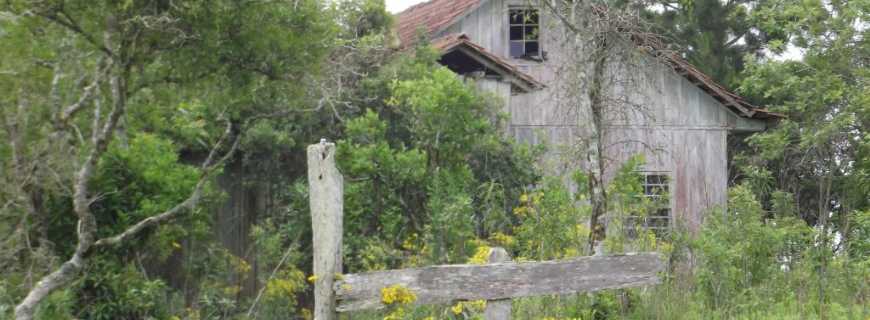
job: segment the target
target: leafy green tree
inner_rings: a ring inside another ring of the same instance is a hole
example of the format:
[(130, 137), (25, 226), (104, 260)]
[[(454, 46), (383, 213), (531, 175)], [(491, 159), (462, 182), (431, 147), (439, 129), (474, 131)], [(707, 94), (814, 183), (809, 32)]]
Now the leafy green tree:
[(821, 230), (815, 250), (809, 257), (815, 262), (817, 285), (816, 295), (819, 317), (825, 317), (832, 302), (828, 296), (831, 292), (826, 283), (832, 277), (829, 270), (837, 255), (855, 253), (844, 250), (856, 239), (849, 237), (837, 240), (838, 235), (852, 235), (853, 220), (870, 206), (866, 151), (870, 124), (870, 91), (867, 84), (868, 69), (865, 59), (870, 49), (866, 40), (867, 30), (861, 25), (869, 19), (867, 1), (826, 3), (811, 1), (798, 3), (775, 2), (759, 8), (754, 14), (763, 28), (791, 35), (791, 44), (803, 51), (802, 61), (750, 61), (741, 89), (787, 117), (775, 129), (751, 137), (750, 146), (758, 152), (748, 160), (771, 172), (771, 185), (788, 195), (798, 217)]
[(437, 56), (422, 46), (413, 56), (400, 57), (379, 71), (379, 75), (364, 84), (370, 93), (382, 93), (381, 104), (375, 104), (359, 117), (349, 120), (345, 128), (345, 139), (339, 140), (339, 164), (348, 181), (346, 210), (348, 215), (349, 270), (366, 270), (427, 263), (463, 262), (474, 253), (475, 239), (497, 231), (508, 232), (511, 222), (501, 223), (508, 214), (522, 189), (536, 180), (530, 155), (498, 133), (494, 104), (447, 69), (434, 63)]
[(759, 19), (766, 21), (764, 27), (793, 35), (793, 45), (803, 50), (804, 56), (801, 61), (750, 60), (746, 77), (741, 86), (741, 90), (786, 116), (774, 129), (753, 136), (749, 143), (758, 152), (747, 160), (774, 174), (758, 176), (770, 181), (777, 189), (788, 193), (800, 218), (815, 226), (841, 230), (854, 212), (863, 210), (870, 205), (866, 196), (868, 189), (867, 157), (865, 152), (870, 119), (868, 106), (867, 67), (859, 57), (866, 56), (870, 47), (864, 39), (867, 31), (857, 26), (868, 18), (865, 2), (835, 3), (830, 6), (817, 2), (790, 5), (782, 4), (759, 8), (756, 13)]
[[(23, 282), (24, 293), (15, 313), (18, 319), (32, 319), (38, 305), (51, 294), (80, 278), (92, 261), (110, 257), (99, 254), (134, 247), (139, 236), (154, 235), (154, 228), (192, 210), (207, 191), (210, 178), (233, 154), (251, 123), (272, 113), (296, 109), (307, 100), (303, 86), (289, 79), (315, 73), (329, 47), (334, 28), (332, 19), (320, 19), (322, 5), (314, 1), (261, 3), (229, 1), (174, 4), (161, 1), (112, 2), (60, 1), (7, 1), (2, 5), (3, 71), (0, 87), (7, 93), (0, 101), (4, 123), (3, 162), (9, 187), (4, 187), (4, 212), (15, 227), (4, 241), (15, 257), (25, 247), (31, 233), (40, 234), (40, 252), (24, 252), (25, 256), (56, 256), (65, 262), (48, 266), (50, 273), (35, 275), (42, 280)], [(186, 144), (183, 150), (205, 160), (197, 167), (182, 164), (173, 147), (160, 140), (169, 138)], [(68, 237), (53, 243), (45, 230), (65, 226), (64, 231), (50, 233)], [(149, 157), (125, 158), (123, 149), (148, 153)], [(94, 290), (82, 286), (78, 300)], [(147, 133), (162, 136), (149, 143)], [(169, 125), (184, 121), (181, 129)], [(27, 227), (34, 220), (39, 228)]]
[(763, 4), (766, 1), (752, 0), (724, 1), (717, 0), (679, 1), (663, 0), (665, 1), (654, 1), (645, 13), (646, 17), (657, 26), (669, 41), (679, 46), (679, 51), (685, 54), (688, 61), (720, 83), (730, 86), (738, 85), (744, 65), (743, 55), (763, 55), (767, 44), (772, 41), (782, 43), (785, 39), (783, 33), (772, 30), (759, 28), (756, 20), (751, 18), (752, 8)]

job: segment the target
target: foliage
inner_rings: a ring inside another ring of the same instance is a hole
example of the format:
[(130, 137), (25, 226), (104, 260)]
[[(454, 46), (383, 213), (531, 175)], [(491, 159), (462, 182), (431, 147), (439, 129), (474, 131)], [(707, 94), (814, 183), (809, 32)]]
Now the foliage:
[[(275, 2), (224, 2), (170, 4), (159, 1), (116, 2), (58, 1), (40, 2), (8, 1), (0, 5), (0, 32), (3, 61), (0, 73), (3, 138), (0, 148), (3, 185), (0, 229), (10, 233), (2, 238), (2, 266), (13, 275), (4, 286), (16, 302), (44, 275), (70, 256), (77, 243), (88, 243), (75, 235), (95, 224), (95, 238), (114, 235), (140, 221), (174, 207), (188, 197), (204, 173), (198, 166), (229, 121), (231, 134), (244, 134), (250, 122), (255, 122), (242, 146), (247, 155), (270, 154), (265, 148), (280, 149), (294, 145), (285, 123), (264, 119), (277, 112), (292, 112), (308, 101), (305, 87), (287, 78), (317, 75), (321, 61), (333, 44), (336, 27), (317, 1)], [(198, 302), (198, 295), (202, 293), (202, 305), (209, 305), (207, 279), (225, 272), (214, 260), (247, 261), (234, 255), (208, 256), (222, 251), (212, 238), (211, 210), (207, 206), (186, 210), (168, 226), (144, 228), (137, 236), (116, 246), (102, 248), (86, 245), (81, 269), (70, 272), (77, 280), (51, 295), (37, 312), (53, 319), (77, 314), (89, 318), (164, 318)], [(96, 221), (92, 225), (71, 203), (80, 176), (89, 189), (83, 196)], [(91, 177), (79, 171), (89, 154), (97, 155), (94, 173)], [(203, 190), (205, 203), (221, 200), (208, 180)], [(99, 131), (103, 124), (111, 123), (110, 110), (118, 111), (120, 125)], [(108, 136), (108, 151), (102, 152), (97, 137)], [(164, 300), (181, 302), (176, 304), (159, 303)], [(218, 157), (226, 150), (216, 150)]]
[(346, 138), (339, 141), (338, 159), (341, 170), (350, 182), (346, 187), (347, 233), (351, 259), (348, 263), (350, 270), (397, 267), (403, 260), (409, 264), (456, 262), (463, 261), (474, 252), (474, 238), (500, 229), (487, 229), (488, 216), (475, 214), (479, 212), (504, 216), (510, 202), (491, 206), (494, 201), (508, 199), (534, 180), (529, 153), (514, 152), (515, 146), (500, 135), (492, 122), (493, 106), (444, 67), (437, 66), (427, 49), (421, 49), (414, 57), (400, 58), (382, 71), (380, 78), (370, 79), (366, 86), (379, 87), (376, 92), (384, 92), (386, 104), (374, 107), (346, 124)]
[(749, 186), (744, 184), (733, 188), (730, 193), (728, 211), (713, 212), (697, 238), (684, 244), (695, 254), (698, 264), (694, 269), (695, 277), (682, 279), (672, 278), (652, 292), (641, 295), (640, 304), (631, 317), (643, 318), (667, 317), (681, 319), (693, 319), (701, 316), (712, 319), (789, 319), (814, 318), (822, 314), (831, 318), (858, 319), (866, 316), (866, 310), (862, 310), (862, 297), (869, 289), (865, 286), (848, 284), (868, 276), (865, 267), (848, 263), (848, 256), (831, 256), (827, 278), (818, 277), (819, 264), (817, 243), (822, 229), (809, 227), (805, 222), (795, 218), (793, 211), (788, 215), (766, 218), (767, 214)]
[[(821, 317), (845, 310), (853, 315), (848, 303), (866, 292), (866, 286), (845, 279), (866, 277), (866, 273), (858, 270), (866, 265), (866, 252), (849, 249), (866, 241), (866, 237), (852, 227), (863, 228), (864, 213), (870, 205), (867, 195), (870, 190), (868, 183), (867, 130), (870, 126), (867, 83), (868, 66), (855, 57), (866, 56), (869, 48), (865, 39), (867, 30), (861, 25), (868, 20), (867, 1), (826, 3), (810, 1), (797, 4), (776, 2), (768, 6), (759, 7), (755, 14), (765, 28), (790, 35), (790, 44), (804, 52), (801, 60), (772, 61), (768, 60), (749, 60), (746, 77), (741, 85), (742, 91), (770, 105), (771, 109), (788, 117), (773, 129), (749, 138), (750, 148), (760, 151), (741, 159), (766, 176), (766, 188), (752, 188), (763, 201), (762, 206), (773, 211), (777, 218), (799, 219), (815, 229), (810, 240), (789, 239), (789, 253), (800, 252), (805, 262), (794, 270), (805, 272), (799, 282), (814, 284), (816, 288), (799, 287), (797, 300), (814, 299), (813, 308), (805, 312), (817, 314)], [(837, 287), (832, 284), (842, 281), (844, 285)]]
[[(166, 224), (148, 228), (123, 243), (92, 250), (79, 278), (45, 298), (35, 313), (41, 319), (243, 319), (310, 318), (311, 230), (303, 146), (323, 138), (336, 142), (338, 164), (345, 178), (345, 273), (446, 263), (486, 263), (491, 246), (505, 247), (516, 261), (558, 259), (588, 255), (590, 177), (579, 171), (568, 181), (542, 176), (536, 162), (542, 149), (516, 143), (504, 135), (500, 102), (438, 64), (438, 52), (424, 46), (398, 53), (383, 0), (178, 2), (152, 1), (93, 2), (73, 1), (7, 1), (0, 6), (0, 246), (0, 318), (7, 318), (33, 284), (74, 252), (78, 225), (72, 202), (75, 172), (93, 146), (90, 137), (115, 100), (108, 80), (103, 79), (63, 134), (59, 107), (77, 102), (106, 61), (102, 46), (112, 40), (126, 66), (105, 71), (126, 85), (123, 95), (128, 110), (88, 184), (98, 238), (114, 235), (185, 200), (204, 173), (199, 166), (229, 121), (231, 133), (241, 135), (239, 154), (218, 170), (220, 178), (206, 181), (203, 202)], [(658, 250), (666, 256), (668, 268), (659, 287), (563, 296), (514, 299), (513, 312), (517, 318), (624, 319), (743, 319), (866, 318), (870, 261), (870, 117), (867, 77), (867, 2), (771, 1), (660, 1), (668, 8), (650, 16), (685, 41), (689, 59), (721, 81), (740, 84), (741, 92), (787, 117), (774, 127), (749, 137), (749, 152), (736, 157), (737, 178), (726, 207), (709, 212), (699, 233), (689, 234), (677, 226), (666, 236), (627, 223), (629, 215), (646, 216), (658, 205), (644, 198), (637, 168), (645, 161), (638, 156), (620, 165), (608, 182), (605, 253)], [(447, 305), (411, 307), (415, 295), (405, 288), (387, 287), (382, 296), (390, 311), (353, 314), (356, 319), (481, 319), (485, 301), (462, 301)], [(803, 50), (802, 60), (781, 61), (754, 54), (763, 49), (776, 54), (789, 45)], [(115, 30), (106, 23), (113, 18), (123, 21)]]
[(646, 17), (656, 25), (671, 43), (679, 46), (679, 51), (685, 53), (687, 60), (717, 81), (730, 87), (736, 86), (742, 78), (742, 72), (745, 67), (743, 56), (748, 55), (763, 55), (762, 50), (768, 48), (773, 49), (774, 53), (779, 53), (785, 48), (775, 48), (775, 44), (787, 41), (787, 35), (780, 31), (759, 27), (762, 22), (753, 18), (753, 9), (769, 2), (765, 0), (742, 0), (725, 2), (716, 0), (684, 1), (659, 0), (652, 3), (645, 13)]
[(587, 221), (589, 212), (589, 205), (576, 206), (570, 193), (560, 181), (555, 179), (547, 179), (539, 189), (520, 196), (520, 206), (514, 209), (514, 213), (520, 222), (514, 231), (521, 259), (540, 260), (548, 260), (585, 255), (584, 246), (589, 233)]

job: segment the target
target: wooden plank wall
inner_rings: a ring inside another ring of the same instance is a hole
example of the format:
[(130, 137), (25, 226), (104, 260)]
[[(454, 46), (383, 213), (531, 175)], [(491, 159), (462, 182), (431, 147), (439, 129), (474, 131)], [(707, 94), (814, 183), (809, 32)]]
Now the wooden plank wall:
[[(646, 70), (624, 70), (628, 74), (641, 75), (642, 79), (630, 87), (613, 88), (630, 92), (632, 97), (647, 107), (644, 115), (635, 114), (612, 121), (608, 131), (608, 156), (618, 164), (637, 153), (645, 154), (647, 161), (646, 170), (666, 172), (671, 178), (672, 207), (676, 216), (681, 218), (692, 229), (696, 231), (702, 220), (702, 214), (713, 205), (724, 205), (727, 198), (727, 133), (738, 123), (745, 122), (700, 89), (662, 64), (649, 59)], [(507, 95), (503, 89), (498, 92), (506, 98), (510, 115), (509, 134), (519, 141), (532, 144), (547, 143), (550, 151), (542, 160), (549, 174), (567, 175), (580, 164), (570, 149), (582, 132), (588, 130), (586, 117), (576, 108), (560, 101), (564, 88), (559, 82), (564, 79), (565, 55), (581, 53), (567, 51), (559, 46), (566, 33), (559, 31), (552, 17), (542, 16), (542, 49), (548, 53), (548, 60), (543, 62), (514, 59), (508, 59), (520, 69), (546, 84), (546, 88), (535, 92)], [(491, 52), (508, 58), (508, 7), (529, 4), (527, 0), (489, 0), (442, 33), (464, 33)], [(611, 164), (610, 169), (618, 169), (617, 164)]]

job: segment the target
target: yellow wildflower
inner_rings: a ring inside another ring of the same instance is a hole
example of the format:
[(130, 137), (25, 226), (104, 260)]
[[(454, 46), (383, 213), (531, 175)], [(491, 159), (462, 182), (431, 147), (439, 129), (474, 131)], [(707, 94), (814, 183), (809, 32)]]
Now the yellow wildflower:
[(289, 281), (282, 279), (271, 279), (266, 284), (266, 292), (265, 290), (267, 296), (282, 296), (292, 294), (295, 290), (293, 284)]
[(383, 320), (400, 320), (404, 319), (405, 313), (405, 312), (404, 308), (400, 307), (399, 307), (392, 311), (383, 318)]
[(539, 192), (532, 194), (532, 203), (536, 205), (539, 204), (543, 197), (543, 193)]
[(381, 288), (381, 299), (382, 303), (386, 305), (397, 304), (408, 304), (414, 302), (416, 299), (416, 295), (409, 289), (397, 284), (392, 286)]
[(412, 233), (408, 238), (403, 241), (402, 248), (406, 250), (412, 250), (416, 249), (416, 243), (418, 239), (418, 237), (417, 233)]
[(484, 246), (479, 246), (476, 250), (475, 254), (469, 259), (469, 263), (474, 264), (487, 264), (488, 260), (490, 254), (491, 248), (487, 246), (483, 245)]
[(463, 306), (461, 302), (460, 302), (455, 305), (451, 307), (451, 311), (456, 315), (458, 315), (462, 313), (463, 311)]
[(512, 236), (499, 232), (495, 232), (490, 236), (490, 240), (491, 240), (496, 243), (505, 247), (510, 247), (514, 245), (515, 244), (515, 240)]
[(470, 301), (464, 302), (467, 308), (478, 310), (482, 312), (486, 307), (486, 300), (472, 300), (474, 301)]

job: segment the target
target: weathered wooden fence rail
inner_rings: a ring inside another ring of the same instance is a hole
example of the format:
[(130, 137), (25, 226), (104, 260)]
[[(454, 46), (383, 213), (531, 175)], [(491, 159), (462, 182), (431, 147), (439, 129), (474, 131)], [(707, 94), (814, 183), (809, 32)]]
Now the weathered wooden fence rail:
[(584, 292), (657, 284), (659, 280), (656, 274), (664, 268), (658, 253), (639, 253), (622, 255), (582, 257), (569, 260), (514, 263), (502, 248), (492, 249), (488, 265), (446, 265), (342, 275), (340, 280), (335, 277), (341, 273), (342, 205), (342, 178), (335, 165), (335, 145), (323, 142), (308, 147), (308, 171), (313, 233), (315, 289), (315, 320), (337, 319), (336, 312), (383, 308), (381, 288), (399, 285), (416, 294), (415, 304), (434, 304), (468, 300), (488, 300), (485, 319), (510, 319), (510, 298)]
[(388, 286), (399, 285), (409, 289), (416, 294), (416, 304), (432, 304), (449, 303), (456, 300), (493, 300), (542, 295), (575, 293), (652, 284), (658, 282), (655, 273), (660, 265), (658, 255), (650, 253), (643, 254), (590, 257), (582, 257), (568, 260), (519, 263), (512, 262), (482, 265), (443, 265), (410, 269), (393, 270), (344, 275), (343, 280), (337, 281), (335, 287), (338, 300), (338, 312), (377, 308), (381, 307), (380, 289)]

